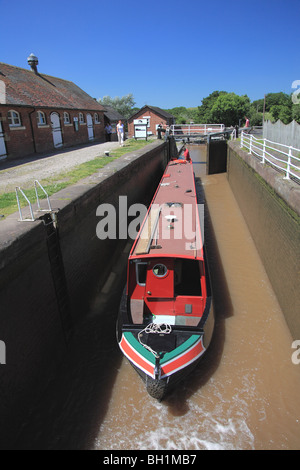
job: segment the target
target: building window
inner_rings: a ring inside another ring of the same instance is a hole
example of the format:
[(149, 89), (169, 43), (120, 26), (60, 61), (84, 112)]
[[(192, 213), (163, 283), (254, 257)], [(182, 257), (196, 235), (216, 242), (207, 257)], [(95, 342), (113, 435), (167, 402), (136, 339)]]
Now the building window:
[(82, 124), (86, 121), (84, 121), (84, 117), (83, 113), (79, 113), (79, 123)]
[(99, 124), (100, 122), (98, 113), (95, 113), (94, 116), (94, 120), (95, 124)]
[(8, 120), (9, 126), (14, 127), (21, 126), (21, 122), (20, 115), (19, 113), (13, 110), (10, 110), (8, 113)]
[(64, 124), (70, 124), (70, 117), (69, 113), (65, 112), (64, 113)]
[(44, 112), (38, 111), (37, 114), (37, 121), (38, 125), (46, 125), (46, 118)]
[(150, 126), (150, 116), (143, 116), (143, 119), (147, 119), (147, 128), (151, 127)]

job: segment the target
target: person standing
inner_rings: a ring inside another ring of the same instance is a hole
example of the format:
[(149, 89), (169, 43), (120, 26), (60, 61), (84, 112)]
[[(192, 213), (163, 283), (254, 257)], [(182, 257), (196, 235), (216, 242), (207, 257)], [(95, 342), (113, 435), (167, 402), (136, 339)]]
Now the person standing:
[(165, 131), (165, 140), (167, 140), (169, 136), (170, 132), (170, 128), (169, 125), (166, 124)]
[(107, 123), (105, 127), (106, 141), (111, 141), (112, 127), (110, 124), (111, 123)]
[(184, 150), (184, 154), (183, 152), (184, 158), (185, 160), (190, 162), (192, 161), (190, 156), (189, 151), (187, 148), (182, 149)]
[(121, 146), (123, 146), (124, 138), (124, 126), (121, 120), (120, 119), (117, 125), (117, 132), (119, 144)]
[(157, 133), (158, 139), (161, 139), (162, 126), (161, 122), (159, 125), (158, 123), (157, 129)]

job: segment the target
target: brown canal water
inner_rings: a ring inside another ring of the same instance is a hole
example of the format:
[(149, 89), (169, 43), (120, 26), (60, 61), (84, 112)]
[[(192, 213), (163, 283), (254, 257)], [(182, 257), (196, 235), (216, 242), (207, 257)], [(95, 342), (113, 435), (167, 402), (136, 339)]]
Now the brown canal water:
[(49, 390), (19, 437), (18, 448), (125, 450), (280, 449), (300, 449), (300, 366), (292, 363), (292, 339), (281, 310), (247, 227), (229, 186), (226, 174), (205, 176), (205, 146), (190, 146), (190, 153), (194, 163), (195, 175), (200, 179), (208, 210), (205, 220), (205, 234), (208, 251), (216, 316), (215, 332), (211, 345), (193, 374), (165, 401), (159, 403), (148, 395), (140, 378), (120, 352), (115, 339), (115, 321), (124, 278), (119, 275), (126, 261), (127, 249), (100, 296), (90, 316), (77, 331), (58, 379)]

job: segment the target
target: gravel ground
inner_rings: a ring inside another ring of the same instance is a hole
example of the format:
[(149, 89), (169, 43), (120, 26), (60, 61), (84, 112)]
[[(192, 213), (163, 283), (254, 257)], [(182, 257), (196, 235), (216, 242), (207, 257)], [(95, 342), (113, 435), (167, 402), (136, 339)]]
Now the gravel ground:
[(61, 173), (69, 170), (80, 164), (93, 159), (98, 156), (104, 156), (105, 151), (111, 151), (119, 146), (118, 142), (106, 142), (104, 143), (87, 145), (87, 146), (61, 150), (54, 153), (31, 157), (20, 160), (16, 160), (8, 162), (4, 161), (0, 162), (0, 194), (2, 193), (14, 191), (16, 186), (23, 188), (33, 187), (34, 179), (41, 180)]

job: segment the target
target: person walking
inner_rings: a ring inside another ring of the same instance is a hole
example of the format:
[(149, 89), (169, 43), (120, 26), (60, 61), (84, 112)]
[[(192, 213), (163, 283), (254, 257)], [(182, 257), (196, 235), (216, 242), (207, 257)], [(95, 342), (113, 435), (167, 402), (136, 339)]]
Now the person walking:
[(121, 146), (123, 146), (124, 138), (124, 126), (121, 120), (120, 119), (117, 125), (117, 132), (119, 144)]

